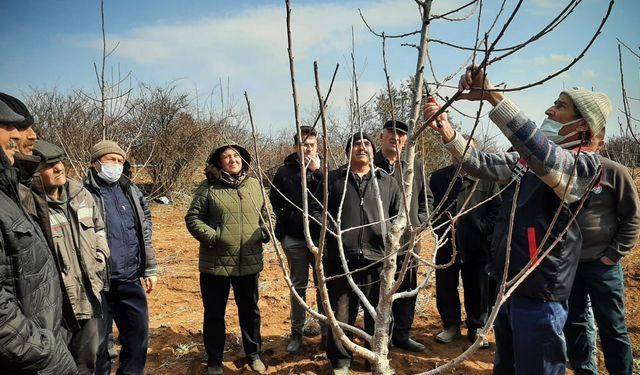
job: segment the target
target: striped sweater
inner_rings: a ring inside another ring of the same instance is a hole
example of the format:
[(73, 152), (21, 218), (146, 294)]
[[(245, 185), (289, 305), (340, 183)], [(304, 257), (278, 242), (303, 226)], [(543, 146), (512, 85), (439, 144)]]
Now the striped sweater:
[(456, 160), (462, 160), (464, 170), (469, 174), (477, 178), (500, 182), (506, 182), (510, 180), (513, 168), (520, 158), (525, 159), (531, 171), (535, 174), (561, 198), (563, 197), (568, 204), (578, 201), (589, 189), (592, 179), (598, 174), (600, 163), (598, 156), (590, 151), (576, 152), (564, 149), (549, 140), (525, 114), (510, 100), (506, 99), (501, 102), (490, 112), (489, 117), (509, 140), (517, 152), (488, 153), (482, 152), (472, 147), (464, 155), (464, 150), (466, 142), (459, 134), (451, 141), (444, 145)]

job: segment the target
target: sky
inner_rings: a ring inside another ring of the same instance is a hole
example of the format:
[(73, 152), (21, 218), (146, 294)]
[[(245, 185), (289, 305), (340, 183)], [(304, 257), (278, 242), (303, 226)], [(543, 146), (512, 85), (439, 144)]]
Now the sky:
[[(295, 127), (287, 50), (285, 1), (257, 0), (220, 1), (216, 0), (106, 0), (104, 5), (108, 49), (118, 46), (106, 61), (107, 72), (131, 72), (133, 87), (139, 82), (160, 86), (175, 85), (180, 91), (192, 94), (198, 107), (220, 107), (220, 93), (240, 110), (245, 110), (244, 91), (250, 96), (255, 123), (261, 133), (270, 134)], [(420, 16), (413, 0), (344, 0), (328, 1), (292, 0), (293, 53), (295, 58), (296, 81), (302, 117), (310, 117), (317, 111), (312, 62), (318, 61), (322, 91), (326, 92), (336, 64), (341, 64), (327, 109), (334, 118), (347, 120), (347, 105), (351, 90), (351, 54), (354, 50), (360, 101), (364, 102), (385, 87), (381, 39), (370, 32), (360, 18), (358, 8), (375, 31), (391, 35), (417, 31), (420, 26)], [(1, 0), (0, 8), (0, 90), (24, 99), (33, 89), (44, 90), (96, 92), (98, 86), (93, 66), (101, 62), (100, 4), (99, 0)], [(640, 54), (640, 0), (616, 0), (610, 17), (587, 55), (568, 71), (542, 85), (507, 94), (537, 123), (563, 88), (578, 86), (606, 92), (615, 106), (608, 123), (616, 128), (622, 105), (618, 56), (617, 38)], [(492, 64), (488, 69), (491, 80), (515, 87), (544, 78), (570, 63), (586, 46), (606, 13), (609, 0), (583, 0), (564, 22), (551, 33), (519, 51)], [(480, 8), (455, 14), (459, 18), (472, 14), (468, 19), (455, 21), (435, 20), (430, 24), (429, 37), (465, 46), (473, 46), (477, 29), (483, 36), (498, 13), (501, 1), (485, 0)], [(503, 48), (519, 44), (536, 34), (569, 3), (561, 0), (526, 0), (496, 47)], [(417, 35), (401, 39), (388, 39), (386, 55), (390, 78), (397, 83), (415, 73), (417, 49), (409, 45), (418, 43)], [(436, 78), (442, 79), (467, 63), (471, 53), (430, 42), (430, 54)], [(625, 86), (630, 96), (640, 98), (640, 60), (623, 48)], [(506, 5), (494, 28), (487, 33), (489, 43), (493, 42), (517, 3), (513, 0), (506, 0)], [(440, 14), (468, 2), (460, 0), (435, 0), (432, 13)], [(456, 107), (468, 114), (474, 114), (478, 107), (472, 103), (459, 103)], [(464, 130), (472, 127), (472, 121), (452, 111)], [(638, 101), (632, 101), (635, 118), (639, 116)], [(484, 117), (482, 123), (492, 132), (496, 131)], [(441, 89), (440, 94), (451, 95), (453, 89)], [(457, 85), (457, 77), (448, 84)], [(426, 78), (434, 81), (428, 70)]]

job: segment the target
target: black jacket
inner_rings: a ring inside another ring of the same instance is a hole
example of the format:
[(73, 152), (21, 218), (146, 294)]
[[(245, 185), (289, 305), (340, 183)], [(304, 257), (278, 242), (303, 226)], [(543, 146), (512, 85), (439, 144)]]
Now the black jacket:
[[(557, 210), (561, 205), (561, 210), (548, 238), (539, 254), (547, 250), (568, 224), (571, 216), (579, 202), (570, 205), (561, 201), (554, 191), (532, 172), (528, 170), (522, 178), (516, 204), (508, 272), (509, 280), (519, 273), (531, 259), (537, 259), (536, 248), (540, 246), (543, 238), (555, 216)], [(582, 235), (577, 223), (573, 221), (568, 227), (568, 231), (539, 265), (514, 292), (515, 295), (546, 301), (566, 301), (570, 294), (579, 260), (582, 242)], [(512, 183), (502, 194), (503, 200), (495, 224), (491, 247), (491, 273), (497, 278), (501, 278), (505, 264), (509, 223), (516, 183)]]
[[(358, 177), (344, 165), (330, 172), (326, 179), (319, 184), (315, 194), (320, 203), (323, 198), (323, 186), (325, 182), (328, 186), (328, 210), (330, 217), (337, 219), (338, 211), (346, 182), (346, 194), (341, 214), (341, 229), (343, 230), (381, 221), (378, 204), (381, 200), (383, 208), (385, 220), (391, 219), (391, 223), (399, 211), (401, 198), (397, 182), (387, 174), (378, 170), (373, 173), (370, 172), (362, 178)], [(380, 223), (343, 232), (342, 239), (345, 256), (350, 260), (366, 259), (371, 260), (377, 260), (382, 258), (384, 254), (384, 243)], [(327, 246), (325, 255), (328, 262), (337, 261), (339, 257), (337, 240), (330, 234), (326, 234)], [(314, 202), (310, 207), (310, 214), (320, 221), (322, 220), (322, 205)], [(381, 194), (376, 194), (372, 178), (376, 178)], [(335, 228), (333, 221), (328, 219), (329, 228)], [(391, 225), (389, 220), (386, 225)]]
[[(429, 214), (433, 208), (433, 196), (425, 180), (423, 168), (421, 168), (422, 162), (417, 158), (414, 163), (413, 184), (413, 192), (411, 201), (409, 218), (412, 226), (417, 227), (428, 219)], [(403, 177), (400, 171), (400, 164), (401, 162), (403, 173), (408, 164), (404, 161), (396, 161), (395, 165), (390, 165), (388, 161), (380, 150), (375, 154), (374, 161), (374, 165), (395, 178), (400, 190), (400, 194), (402, 194), (401, 184), (403, 183)]]
[(53, 374), (57, 375), (76, 374), (77, 368), (66, 346), (62, 326), (62, 291), (57, 270), (50, 250), (39, 227), (29, 216), (19, 202), (17, 187), (19, 179), (17, 170), (11, 166), (4, 153), (0, 150), (0, 355), (0, 367), (3, 373), (12, 374)]
[[(438, 206), (443, 199), (450, 182), (455, 179), (454, 184), (450, 193), (438, 212), (434, 215), (435, 221), (433, 225), (438, 236), (443, 236), (448, 226), (439, 227), (441, 223), (449, 219), (444, 215), (440, 214), (447, 210), (453, 217), (462, 210), (466, 210), (475, 206), (496, 194), (499, 190), (498, 184), (492, 182), (472, 179), (468, 176), (462, 177), (456, 176), (456, 167), (451, 165), (432, 172), (429, 183), (434, 199), (434, 206)], [(489, 260), (489, 251), (494, 224), (502, 200), (497, 196), (486, 203), (470, 211), (456, 221), (456, 243), (461, 262), (470, 262), (484, 264)], [(451, 245), (449, 241), (445, 246), (450, 249)], [(477, 185), (474, 191), (472, 190), (477, 180)], [(451, 239), (451, 230), (447, 236)], [(463, 207), (467, 198), (469, 202)]]
[[(284, 163), (277, 171), (273, 179), (273, 186), (270, 191), (269, 197), (276, 217), (275, 235), (278, 240), (282, 240), (286, 235), (300, 240), (304, 238), (302, 207), (303, 197), (301, 183), (301, 171), (297, 153), (292, 153), (285, 158)], [(308, 191), (314, 193), (323, 176), (321, 168), (319, 168), (313, 172), (307, 170), (306, 178)], [(311, 194), (309, 194), (309, 203), (312, 199)], [(310, 224), (314, 223), (310, 220)]]

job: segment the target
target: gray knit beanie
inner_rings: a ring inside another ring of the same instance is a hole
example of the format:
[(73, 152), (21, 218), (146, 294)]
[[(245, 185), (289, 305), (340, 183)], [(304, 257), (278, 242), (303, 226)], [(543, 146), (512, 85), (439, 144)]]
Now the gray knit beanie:
[(594, 135), (605, 134), (605, 128), (608, 117), (612, 109), (612, 104), (608, 96), (601, 92), (597, 92), (575, 87), (568, 90), (562, 91), (562, 92), (570, 97), (583, 119), (587, 122), (593, 136)]
[(121, 155), (126, 160), (126, 156), (125, 152), (116, 142), (108, 140), (104, 140), (99, 142), (91, 148), (91, 154), (90, 159), (91, 163), (92, 163), (98, 160), (103, 156), (107, 154), (112, 154), (110, 153)]

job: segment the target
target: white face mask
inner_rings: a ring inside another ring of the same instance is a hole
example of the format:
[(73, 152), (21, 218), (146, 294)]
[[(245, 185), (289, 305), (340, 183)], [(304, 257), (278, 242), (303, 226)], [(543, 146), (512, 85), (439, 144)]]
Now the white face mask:
[(558, 134), (561, 128), (578, 122), (584, 119), (581, 118), (570, 121), (564, 124), (558, 122), (550, 119), (546, 117), (541, 124), (540, 129), (547, 137), (551, 141), (558, 145), (562, 144), (565, 140), (579, 133), (577, 130), (565, 135), (560, 135)]
[(101, 167), (101, 171), (98, 172), (98, 176), (107, 182), (111, 184), (117, 182), (120, 178), (122, 174), (123, 170), (123, 165), (119, 164), (104, 164), (100, 162)]

